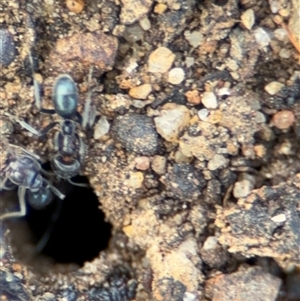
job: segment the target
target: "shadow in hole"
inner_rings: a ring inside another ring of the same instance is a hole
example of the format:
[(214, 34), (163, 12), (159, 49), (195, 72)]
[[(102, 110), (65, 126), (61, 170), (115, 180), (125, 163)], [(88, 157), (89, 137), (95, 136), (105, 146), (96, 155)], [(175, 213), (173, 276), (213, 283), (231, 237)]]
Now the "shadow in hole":
[[(66, 194), (66, 198), (62, 200), (55, 198), (53, 204), (44, 210), (35, 210), (29, 207), (26, 219), (29, 228), (33, 237), (36, 242), (36, 246), (40, 254), (49, 257), (57, 263), (75, 263), (82, 266), (85, 261), (90, 261), (98, 255), (100, 251), (106, 249), (111, 235), (111, 225), (104, 220), (104, 214), (99, 208), (99, 203), (97, 197), (91, 188), (85, 188), (72, 185), (66, 182), (61, 182), (57, 187)], [(79, 182), (76, 178), (74, 181)]]

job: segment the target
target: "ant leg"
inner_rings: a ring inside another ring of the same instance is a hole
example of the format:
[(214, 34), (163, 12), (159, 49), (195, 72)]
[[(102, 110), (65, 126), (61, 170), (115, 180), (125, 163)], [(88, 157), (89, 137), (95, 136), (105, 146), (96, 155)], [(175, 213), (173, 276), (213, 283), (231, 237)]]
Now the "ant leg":
[(35, 135), (39, 136), (39, 137), (44, 135), (48, 133), (52, 128), (58, 124), (58, 122), (53, 122), (48, 125), (43, 129), (40, 131), (37, 130), (27, 123), (27, 122), (20, 120), (16, 117), (12, 115), (7, 115), (11, 120), (19, 123), (23, 128), (27, 129), (27, 130)]
[(7, 182), (8, 178), (6, 175), (3, 179), (0, 179), (0, 190), (6, 190), (6, 186), (5, 183)]
[(89, 120), (88, 125), (89, 128), (93, 128), (91, 127), (95, 124), (97, 115), (96, 114), (96, 110), (95, 106), (92, 106), (92, 110), (90, 110), (90, 115), (88, 116), (90, 116)]
[(21, 126), (29, 131), (34, 134), (40, 137), (45, 135), (53, 128), (54, 128), (58, 122), (53, 122), (48, 125), (43, 129), (40, 131), (38, 131), (31, 126), (27, 123), (23, 121), (18, 120), (18, 122)]
[(62, 200), (65, 198), (65, 195), (61, 192), (49, 182), (47, 180), (48, 184), (48, 185), (51, 190), (56, 196)]
[(45, 127), (45, 128), (40, 131), (40, 136), (42, 136), (46, 134), (59, 123), (57, 122), (53, 122), (51, 123)]
[(13, 144), (9, 144), (9, 147), (16, 149), (16, 151), (19, 151), (20, 150), (25, 153), (32, 157), (38, 161), (41, 161), (41, 158), (37, 155), (31, 152), (20, 146), (15, 145)]
[(53, 115), (57, 112), (53, 109), (49, 109), (41, 108), (40, 111), (42, 113), (50, 115)]
[(35, 250), (36, 253), (40, 253), (45, 247), (49, 241), (49, 237), (50, 238), (52, 233), (55, 226), (55, 224), (59, 217), (61, 212), (62, 206), (62, 202), (60, 201), (58, 201), (55, 210), (51, 216), (51, 220), (49, 221), (49, 225), (44, 233), (36, 245)]
[(18, 189), (18, 196), (20, 208), (20, 211), (6, 213), (0, 216), (0, 221), (9, 218), (22, 217), (26, 215), (26, 211), (25, 196), (26, 188), (20, 186)]
[(29, 54), (29, 59), (31, 67), (33, 80), (34, 86), (34, 91), (35, 103), (38, 109), (41, 109), (41, 101), (39, 91), (39, 86), (37, 81), (35, 77), (34, 68), (33, 58), (31, 52)]
[(33, 58), (31, 53), (29, 53), (29, 59), (31, 67), (32, 75), (34, 86), (34, 93), (35, 103), (38, 109), (43, 113), (47, 114), (51, 114), (52, 115), (56, 113), (55, 110), (47, 109), (42, 108), (40, 95), (39, 90), (39, 85), (36, 79), (34, 71), (34, 65)]
[(76, 119), (75, 121), (82, 125), (83, 123), (83, 119), (81, 114), (77, 111), (76, 112), (76, 117), (75, 115)]
[(30, 132), (38, 136), (40, 136), (40, 133), (30, 125), (29, 124), (25, 122), (20, 120), (16, 120), (21, 126)]
[(92, 92), (90, 87), (91, 85), (92, 80), (93, 66), (90, 69), (88, 78), (89, 88), (85, 102), (84, 110), (82, 120), (82, 126), (85, 130), (87, 127), (87, 126), (92, 127), (93, 123), (94, 125), (95, 117), (96, 117), (95, 110), (91, 110), (91, 98)]
[(39, 135), (39, 132), (27, 123), (23, 121), (12, 115), (8, 114), (5, 114), (13, 121), (19, 123), (22, 127), (26, 129), (32, 133), (36, 135)]
[(46, 169), (41, 168), (40, 172), (44, 175), (48, 177), (52, 177), (55, 176), (55, 173), (50, 171), (44, 170)]
[[(11, 191), (9, 190), (14, 190), (16, 187), (16, 185), (10, 181), (9, 182), (9, 178), (6, 176), (5, 175), (4, 179), (0, 180), (0, 191), (2, 190)], [(10, 182), (10, 185), (7, 184)]]
[(60, 145), (59, 141), (59, 137), (61, 134), (58, 130), (54, 135), (53, 141), (54, 140), (53, 146), (53, 150), (56, 152), (60, 151), (59, 150)]
[[(44, 233), (38, 242), (35, 248), (35, 252), (38, 253), (42, 251), (45, 247), (47, 244), (55, 226), (55, 224), (60, 215), (62, 207), (62, 202), (58, 201), (54, 212), (51, 217), (51, 220), (49, 221), (49, 225)], [(62, 201), (65, 197), (65, 195), (63, 194), (48, 181), (45, 178), (44, 181), (47, 184), (46, 188), (50, 188), (54, 194), (60, 198)]]
[(76, 136), (79, 142), (79, 157), (80, 155), (79, 161), (82, 162), (84, 161), (85, 154), (86, 148), (84, 143), (80, 136), (77, 133)]
[(85, 183), (78, 183), (73, 181), (69, 178), (66, 180), (71, 184), (78, 187), (89, 188), (89, 185)]

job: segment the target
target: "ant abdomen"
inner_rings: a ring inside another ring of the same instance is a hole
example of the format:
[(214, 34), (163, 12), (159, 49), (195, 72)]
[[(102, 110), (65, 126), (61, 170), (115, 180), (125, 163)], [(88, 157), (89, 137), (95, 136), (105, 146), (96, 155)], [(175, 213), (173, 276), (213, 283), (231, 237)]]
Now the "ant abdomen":
[(72, 78), (72, 77), (66, 74), (58, 76), (54, 85), (52, 99), (55, 109), (56, 113), (62, 117), (66, 119), (71, 119), (76, 114), (78, 103), (78, 92), (75, 83)]

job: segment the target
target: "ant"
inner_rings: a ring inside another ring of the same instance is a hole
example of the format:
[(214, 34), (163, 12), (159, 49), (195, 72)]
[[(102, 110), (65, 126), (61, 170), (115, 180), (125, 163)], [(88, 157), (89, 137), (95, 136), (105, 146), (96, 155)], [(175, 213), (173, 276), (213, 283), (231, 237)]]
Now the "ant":
[[(41, 107), (38, 84), (34, 76), (33, 63), (33, 59), (31, 55), (29, 55), (32, 70), (34, 86), (35, 102), (36, 105), (41, 112), (47, 114), (57, 114), (63, 119), (59, 122), (52, 122), (40, 131), (37, 130), (24, 121), (16, 120), (23, 127), (32, 133), (38, 136), (44, 136), (57, 125), (59, 124), (60, 128), (56, 133), (54, 137), (54, 149), (56, 153), (51, 161), (51, 166), (55, 175), (59, 178), (67, 180), (71, 184), (79, 186), (86, 187), (86, 184), (76, 183), (71, 180), (71, 178), (79, 174), (84, 159), (85, 151), (85, 145), (81, 138), (76, 131), (76, 124), (80, 124), (83, 128), (92, 127), (96, 119), (95, 110), (91, 111), (91, 92), (89, 88), (84, 108), (83, 116), (77, 111), (79, 94), (74, 81), (70, 75), (66, 74), (59, 75), (56, 79), (53, 87), (52, 100), (54, 109), (45, 109)], [(88, 81), (91, 82), (93, 69), (91, 67), (89, 74)]]
[[(52, 200), (54, 194), (61, 199), (65, 199), (65, 195), (63, 194), (57, 189), (42, 175), (43, 171), (41, 166), (38, 160), (41, 159), (36, 155), (31, 153), (21, 147), (10, 144), (8, 146), (8, 152), (5, 164), (0, 170), (0, 190), (13, 190), (18, 187), (18, 198), (20, 207), (20, 211), (11, 212), (0, 215), (0, 221), (8, 218), (21, 217), (26, 216), (26, 200), (34, 209), (41, 209), (47, 206)], [(21, 150), (23, 153), (19, 154)]]

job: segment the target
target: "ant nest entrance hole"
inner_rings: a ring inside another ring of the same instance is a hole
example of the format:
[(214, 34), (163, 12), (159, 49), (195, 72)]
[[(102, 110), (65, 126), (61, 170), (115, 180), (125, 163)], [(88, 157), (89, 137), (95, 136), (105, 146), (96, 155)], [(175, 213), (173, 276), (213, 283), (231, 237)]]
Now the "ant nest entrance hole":
[[(81, 187), (72, 185), (62, 180), (56, 187), (62, 191), (66, 196), (64, 200), (60, 200), (56, 195), (52, 202), (45, 209), (41, 210), (34, 209), (27, 204), (27, 213), (25, 217), (6, 220), (7, 228), (9, 231), (9, 241), (16, 258), (26, 265), (31, 267), (33, 271), (39, 273), (60, 272), (81, 267), (85, 262), (90, 261), (97, 257), (101, 251), (107, 249), (111, 234), (112, 225), (105, 221), (104, 213), (99, 208), (99, 202), (91, 187)], [(87, 183), (88, 181), (86, 177), (79, 177), (74, 179), (74, 182)], [(18, 206), (17, 196), (14, 191), (13, 197), (16, 207), (12, 210), (17, 210)]]

